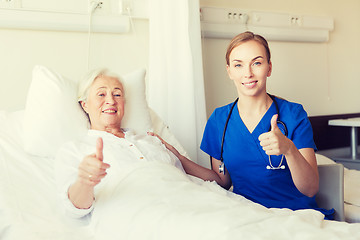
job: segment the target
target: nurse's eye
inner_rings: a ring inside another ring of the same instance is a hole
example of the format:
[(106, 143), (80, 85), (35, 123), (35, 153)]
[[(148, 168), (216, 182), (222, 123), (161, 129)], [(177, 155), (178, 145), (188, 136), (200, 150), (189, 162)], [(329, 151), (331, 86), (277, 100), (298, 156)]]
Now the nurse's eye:
[(260, 66), (261, 64), (261, 62), (254, 62), (253, 65), (256, 66)]
[(234, 67), (241, 67), (243, 65), (239, 64), (235, 64)]
[(105, 95), (105, 93), (98, 93), (99, 98), (100, 97), (104, 97)]

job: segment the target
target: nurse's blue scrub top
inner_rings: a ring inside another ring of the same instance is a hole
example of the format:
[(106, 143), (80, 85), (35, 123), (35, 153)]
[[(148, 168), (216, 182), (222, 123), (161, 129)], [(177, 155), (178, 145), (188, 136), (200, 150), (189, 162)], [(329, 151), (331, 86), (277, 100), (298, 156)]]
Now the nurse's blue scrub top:
[[(224, 142), (223, 153), (223, 160), (227, 170), (231, 178), (234, 192), (266, 207), (271, 208), (288, 208), (293, 210), (304, 209), (316, 209), (329, 216), (325, 218), (330, 218), (334, 210), (319, 209), (315, 201), (315, 197), (310, 198), (301, 193), (294, 184), (285, 157), (283, 161), (284, 169), (273, 170), (265, 168), (269, 165), (269, 158), (260, 145), (258, 138), (261, 134), (270, 131), (270, 122), (273, 115), (277, 113), (276, 107), (273, 102), (270, 107), (251, 134), (240, 117), (237, 106), (235, 106), (229, 120)], [(278, 103), (280, 120), (286, 124), (288, 131), (288, 138), (292, 140), (295, 145), (298, 149), (307, 148), (316, 148), (313, 138), (312, 128), (307, 116), (306, 112), (300, 104), (290, 102), (277, 98), (274, 100)], [(216, 109), (210, 117), (207, 123), (200, 148), (212, 157), (220, 160), (221, 144), (225, 123), (233, 103)], [(271, 156), (272, 165), (275, 167), (279, 166), (281, 156)]]

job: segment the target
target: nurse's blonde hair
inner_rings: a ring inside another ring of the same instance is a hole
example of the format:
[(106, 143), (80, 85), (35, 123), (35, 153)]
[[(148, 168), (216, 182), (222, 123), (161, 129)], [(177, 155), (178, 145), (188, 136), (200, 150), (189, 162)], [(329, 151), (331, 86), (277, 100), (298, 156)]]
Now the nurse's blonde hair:
[(233, 49), (245, 42), (252, 40), (256, 41), (262, 45), (264, 46), (266, 52), (267, 62), (270, 63), (271, 54), (270, 51), (268, 44), (268, 43), (265, 38), (260, 35), (254, 33), (249, 31), (248, 31), (241, 33), (234, 37), (229, 44), (227, 49), (225, 58), (226, 60), (226, 64), (229, 65), (230, 63), (230, 55)]

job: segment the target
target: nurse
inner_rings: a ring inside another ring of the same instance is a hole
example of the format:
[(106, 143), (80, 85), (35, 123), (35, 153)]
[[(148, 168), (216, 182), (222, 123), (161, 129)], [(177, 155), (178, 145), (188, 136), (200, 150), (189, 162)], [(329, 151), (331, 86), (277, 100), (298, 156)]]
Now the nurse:
[[(181, 155), (171, 146), (164, 142), (169, 149), (177, 155), (187, 173), (209, 181), (215, 181), (226, 190), (233, 186), (234, 192), (268, 208), (288, 208), (293, 210), (304, 209), (316, 209), (325, 214), (325, 218), (331, 219), (334, 210), (319, 209), (315, 201), (315, 195), (319, 189), (319, 178), (315, 153), (316, 147), (313, 140), (312, 128), (305, 111), (302, 105), (269, 95), (266, 88), (267, 78), (271, 76), (272, 66), (270, 51), (267, 41), (261, 36), (246, 31), (234, 37), (227, 48), (226, 57), (226, 67), (229, 78), (234, 82), (238, 96), (238, 101), (215, 109), (207, 122), (200, 148), (210, 156), (212, 168), (211, 170), (198, 165)], [(222, 172), (218, 167), (223, 165), (221, 160), (222, 139), (225, 125), (229, 116), (226, 133), (224, 139), (222, 156), (224, 165)], [(287, 127), (287, 136), (284, 135), (284, 126), (276, 121), (281, 120)]]

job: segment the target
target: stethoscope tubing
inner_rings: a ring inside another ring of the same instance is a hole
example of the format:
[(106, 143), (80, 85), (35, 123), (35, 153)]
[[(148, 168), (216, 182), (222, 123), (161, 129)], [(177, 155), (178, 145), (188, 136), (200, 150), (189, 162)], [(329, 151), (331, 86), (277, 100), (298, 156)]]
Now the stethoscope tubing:
[[(221, 147), (220, 158), (221, 164), (219, 167), (219, 172), (225, 174), (225, 171), (223, 159), (223, 149), (228, 123), (232, 114), (233, 110), (237, 103), (239, 99), (240, 98), (236, 98), (231, 107), (224, 126), (224, 130), (222, 136)], [(280, 113), (279, 108), (274, 96), (268, 93), (267, 93), (273, 101), (275, 105), (278, 116), (277, 120), (277, 124), (279, 124), (283, 126), (284, 132), (284, 134), (287, 138), (288, 134), (288, 130), (286, 124), (280, 120)], [(282, 159), (279, 165), (280, 166), (274, 167), (271, 162), (270, 155), (269, 157), (269, 166), (267, 166), (267, 169), (271, 169), (274, 170), (279, 169), (283, 169), (286, 167), (282, 165), (281, 166), (284, 155), (283, 157), (282, 155)], [(271, 126), (269, 130), (270, 132), (271, 128)]]

